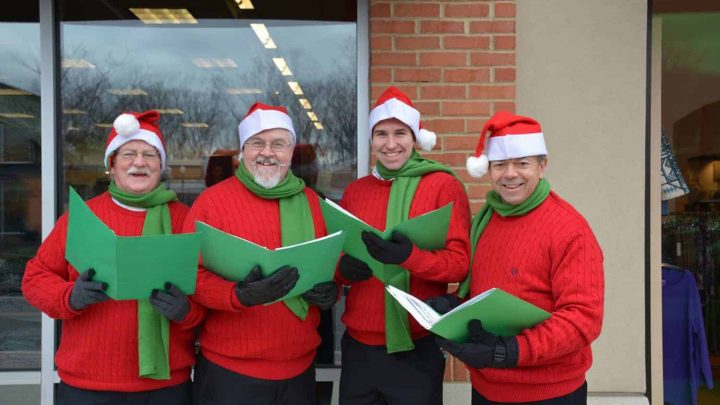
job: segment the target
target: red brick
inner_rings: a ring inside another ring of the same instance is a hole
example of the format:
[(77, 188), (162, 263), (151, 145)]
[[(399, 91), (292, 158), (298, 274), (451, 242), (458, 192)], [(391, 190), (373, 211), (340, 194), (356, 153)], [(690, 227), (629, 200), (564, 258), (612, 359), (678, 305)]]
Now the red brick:
[(391, 17), (391, 8), (389, 3), (379, 3), (375, 3), (370, 5), (370, 17)]
[(475, 21), (470, 23), (470, 33), (515, 33), (515, 20), (503, 20), (499, 21), (495, 21)]
[[(413, 104), (418, 111), (420, 111), (423, 116), (440, 115), (440, 103), (436, 101), (414, 101)], [(422, 121), (425, 122), (425, 120)]]
[(494, 68), (494, 82), (514, 82), (516, 78), (516, 72), (515, 68)]
[(431, 159), (436, 160), (449, 166), (465, 166), (466, 157), (466, 153), (448, 152), (444, 152), (438, 153), (432, 152), (434, 153), (425, 153), (424, 155)]
[(421, 99), (466, 99), (466, 87), (464, 86), (436, 85), (434, 86), (424, 86), (420, 88), (420, 95)]
[(392, 37), (389, 35), (383, 35), (381, 36), (371, 36), (370, 43), (370, 49), (375, 50), (388, 50), (392, 49)]
[(478, 66), (492, 66), (515, 65), (515, 53), (505, 53), (483, 52), (478, 52), (470, 54), (471, 65)]
[[(487, 175), (480, 178), (473, 177), (468, 174), (465, 165), (461, 168), (454, 169), (454, 171), (463, 181), (467, 185), (474, 184), (478, 184), (481, 180), (485, 182), (489, 181)], [(475, 212), (477, 211), (472, 211)]]
[(371, 66), (389, 65), (402, 66), (417, 66), (417, 55), (414, 53), (405, 53), (383, 52), (372, 52), (371, 57)]
[(470, 3), (468, 4), (449, 4), (445, 5), (444, 16), (447, 17), (485, 17), (489, 16), (489, 5), (486, 3)]
[[(417, 86), (409, 85), (401, 85), (399, 84), (395, 86), (401, 91), (407, 95), (411, 100), (417, 98)], [(371, 89), (371, 94), (370, 101), (371, 105), (380, 95), (386, 88), (387, 90), (387, 85), (373, 85)]]
[(443, 102), (442, 111), (445, 116), (475, 116), (479, 115), (486, 116), (490, 114), (491, 103), (485, 102), (470, 101), (460, 102), (455, 102), (449, 101), (447, 102)]
[(385, 33), (402, 33), (409, 34), (415, 32), (415, 21), (400, 21), (389, 19), (370, 19), (370, 32), (374, 34)]
[(439, 82), (441, 75), (441, 70), (438, 68), (425, 69), (419, 68), (395, 68), (395, 81), (402, 82)]
[(471, 200), (470, 203), (471, 213), (475, 214), (475, 213), (479, 212), (482, 207), (484, 204), (485, 200), (481, 200)]
[(420, 53), (420, 66), (467, 66), (467, 53), (463, 52), (437, 52), (433, 53)]
[(469, 86), (470, 94), (469, 98), (476, 99), (515, 99), (515, 85), (502, 85), (488, 86), (482, 85), (480, 86)]
[(439, 49), (440, 45), (440, 41), (439, 37), (435, 36), (413, 36), (411, 37), (396, 37), (395, 42), (396, 48), (404, 50), (407, 49)]
[[(459, 118), (450, 119), (442, 118), (437, 119), (423, 119), (423, 126), (429, 130), (439, 133), (453, 133), (464, 132), (465, 128), (465, 119)], [(443, 149), (447, 151), (447, 139), (450, 138), (450, 144), (453, 144), (455, 136), (451, 137), (443, 136)]]
[(516, 37), (513, 35), (509, 35), (505, 36), (496, 35), (494, 38), (494, 49), (515, 49), (516, 45)]
[(506, 3), (496, 2), (494, 6), (494, 17), (516, 17), (516, 5), (513, 3)]
[(515, 102), (495, 102), (494, 105), (494, 112), (497, 112), (502, 110), (507, 111), (513, 113), (515, 113), (515, 109), (516, 107)]
[[(467, 122), (468, 132), (475, 134), (476, 134), (478, 137), (487, 120), (485, 119), (468, 119)], [(489, 113), (487, 116), (489, 117)]]
[(444, 375), (443, 380), (446, 381), (452, 381), (453, 376), (452, 375), (452, 357), (448, 356), (446, 359), (446, 363), (444, 371)]
[(392, 82), (392, 73), (390, 68), (376, 68), (372, 67), (371, 70), (371, 82), (373, 83)]
[(464, 33), (464, 21), (434, 21), (420, 21), (420, 33)]
[(465, 150), (474, 151), (476, 148), (478, 140), (478, 136), (463, 135), (465, 136), (447, 136), (443, 137), (443, 150), (461, 151)]
[(486, 194), (491, 190), (492, 190), (492, 186), (488, 184), (468, 184), (467, 189), (468, 197), (471, 199), (478, 199), (485, 198)]
[(447, 82), (471, 82), (475, 83), (480, 82), (489, 82), (490, 78), (490, 72), (488, 68), (471, 68), (467, 69), (446, 69), (443, 73), (443, 80)]
[(446, 36), (443, 41), (445, 49), (489, 49), (490, 45), (490, 36)]
[(440, 17), (440, 9), (439, 4), (431, 3), (423, 3), (413, 2), (404, 4), (398, 3), (394, 4), (393, 7), (394, 17)]
[(469, 373), (464, 363), (454, 358), (453, 361), (453, 381), (469, 381)]

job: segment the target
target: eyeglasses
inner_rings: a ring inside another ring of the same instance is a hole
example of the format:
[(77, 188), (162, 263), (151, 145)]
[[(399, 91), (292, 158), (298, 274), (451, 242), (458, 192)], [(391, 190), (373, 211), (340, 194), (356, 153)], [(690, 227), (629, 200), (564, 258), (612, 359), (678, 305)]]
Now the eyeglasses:
[[(265, 149), (269, 144), (263, 140), (257, 139), (246, 142), (245, 146), (250, 149), (254, 151), (261, 151)], [(292, 145), (279, 140), (276, 140), (269, 143), (270, 149), (274, 152), (282, 152), (288, 150)]]
[(146, 151), (140, 152), (132, 150), (127, 150), (121, 152), (118, 154), (121, 160), (128, 161), (134, 161), (138, 155), (141, 155), (143, 159), (147, 162), (153, 162), (158, 161), (160, 157), (158, 153), (154, 151)]

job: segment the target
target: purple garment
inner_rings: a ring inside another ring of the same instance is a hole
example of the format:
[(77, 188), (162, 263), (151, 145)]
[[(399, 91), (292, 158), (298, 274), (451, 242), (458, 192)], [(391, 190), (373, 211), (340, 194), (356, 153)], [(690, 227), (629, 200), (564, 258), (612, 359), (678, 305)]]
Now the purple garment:
[(663, 267), (662, 274), (663, 341), (664, 389), (664, 402), (673, 405), (696, 405), (698, 388), (702, 382), (709, 388), (713, 388), (713, 382), (699, 295), (694, 277), (690, 271), (674, 267)]

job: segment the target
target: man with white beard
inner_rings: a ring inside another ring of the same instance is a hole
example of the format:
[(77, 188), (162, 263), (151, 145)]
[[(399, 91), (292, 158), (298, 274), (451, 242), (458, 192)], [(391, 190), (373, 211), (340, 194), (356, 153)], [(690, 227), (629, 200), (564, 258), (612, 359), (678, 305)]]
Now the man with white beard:
[[(243, 281), (234, 282), (223, 279), (200, 265), (195, 300), (209, 310), (199, 337), (201, 351), (195, 371), (193, 392), (195, 404), (315, 404), (315, 373), (313, 361), (320, 339), (317, 329), (320, 320), (319, 309), (328, 309), (336, 302), (338, 287), (333, 281), (318, 284), (299, 299), (265, 305), (282, 297), (294, 287), (302, 270), (283, 266), (264, 279), (257, 267)], [(285, 108), (255, 103), (238, 126), (242, 161), (235, 175), (205, 190), (194, 203), (183, 230), (193, 231), (197, 220), (270, 249), (302, 242), (327, 235), (317, 195), (289, 170), (296, 138), (292, 122)]]

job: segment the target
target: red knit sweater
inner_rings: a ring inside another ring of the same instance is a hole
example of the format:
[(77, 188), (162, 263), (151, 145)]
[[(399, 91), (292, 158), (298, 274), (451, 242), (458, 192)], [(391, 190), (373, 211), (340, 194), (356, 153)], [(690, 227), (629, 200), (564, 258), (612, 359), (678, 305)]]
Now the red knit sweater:
[[(109, 301), (92, 305), (81, 311), (75, 311), (69, 305), (69, 298), (73, 285), (79, 274), (65, 259), (65, 250), (68, 216), (66, 212), (58, 221), (50, 234), (40, 247), (36, 256), (27, 263), (22, 285), (22, 290), (27, 301), (51, 317), (63, 320), (61, 340), (55, 359), (60, 377), (67, 384), (78, 388), (91, 390), (132, 392), (158, 389), (179, 384), (189, 379), (191, 367), (194, 363), (194, 343), (195, 335), (192, 329), (201, 321), (204, 309), (197, 305), (192, 305), (188, 316), (180, 323), (170, 322), (170, 381), (139, 378), (138, 353), (137, 300)], [(132, 211), (115, 204), (107, 192), (88, 201), (88, 207), (119, 236), (141, 236), (146, 211)], [(188, 211), (188, 207), (178, 202), (169, 203), (173, 230), (179, 230)]]
[(601, 332), (604, 296), (603, 254), (586, 220), (569, 204), (552, 192), (542, 204), (524, 216), (514, 217), (501, 217), (495, 213), (478, 242), (472, 269), (471, 297), (496, 286), (552, 313), (551, 318), (533, 328), (526, 329), (517, 337), (519, 345), (519, 361), (517, 369), (470, 369), (472, 386), (489, 400), (499, 402), (521, 402), (538, 401), (565, 395), (579, 388), (585, 380), (585, 374), (592, 362), (591, 343)]
[[(309, 367), (314, 358), (316, 349), (320, 342), (317, 327), (319, 323), (318, 308), (312, 305), (304, 322), (293, 314), (284, 303), (244, 307), (239, 301), (235, 292), (235, 283), (224, 279), (200, 266), (195, 300), (210, 309), (200, 335), (200, 344), (203, 355), (212, 362), (235, 372), (257, 378), (273, 380), (287, 379), (297, 376)], [(193, 204), (184, 226), (185, 231), (194, 230), (197, 220), (270, 249), (282, 247), (278, 200), (260, 198), (248, 190), (237, 178), (233, 176), (204, 191)], [(305, 193), (308, 198), (315, 228), (316, 237), (326, 236), (326, 231), (317, 196), (312, 190), (306, 188)]]
[[(409, 217), (415, 217), (454, 202), (445, 248), (437, 251), (427, 251), (414, 247), (409, 257), (401, 266), (410, 272), (410, 293), (423, 300), (435, 296), (445, 294), (447, 290), (447, 283), (457, 282), (465, 278), (469, 264), (469, 254), (470, 250), (469, 235), (470, 212), (468, 199), (462, 184), (448, 173), (436, 172), (422, 177), (412, 201)], [(346, 299), (344, 314), (342, 318), (350, 335), (357, 340), (368, 345), (385, 345), (385, 291), (381, 282), (373, 277), (366, 281), (353, 283)], [(385, 230), (387, 209), (392, 181), (385, 181), (369, 175), (355, 181), (348, 186), (344, 193), (341, 205), (368, 224), (379, 230)], [(413, 318), (409, 316), (412, 338), (416, 339), (428, 335), (427, 331), (418, 324)]]

